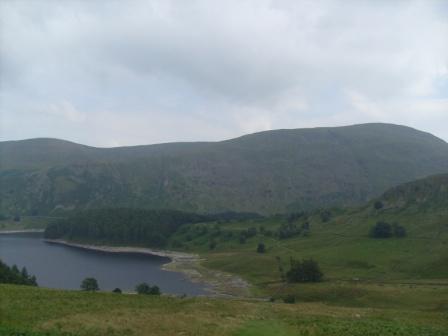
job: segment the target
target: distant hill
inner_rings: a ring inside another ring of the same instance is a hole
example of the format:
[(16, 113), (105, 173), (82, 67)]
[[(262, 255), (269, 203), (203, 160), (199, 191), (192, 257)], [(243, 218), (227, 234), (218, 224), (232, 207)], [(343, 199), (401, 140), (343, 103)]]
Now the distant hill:
[(430, 175), (448, 172), (448, 144), (432, 135), (408, 127), (386, 124), (365, 124), (345, 127), (266, 131), (219, 142), (178, 143), (112, 148), (95, 148), (55, 139), (35, 139), (0, 142), (0, 212), (7, 214), (49, 214), (64, 210), (117, 206), (155, 209), (166, 208), (199, 212), (248, 211), (266, 214), (327, 206), (359, 204), (379, 195), (390, 187)]

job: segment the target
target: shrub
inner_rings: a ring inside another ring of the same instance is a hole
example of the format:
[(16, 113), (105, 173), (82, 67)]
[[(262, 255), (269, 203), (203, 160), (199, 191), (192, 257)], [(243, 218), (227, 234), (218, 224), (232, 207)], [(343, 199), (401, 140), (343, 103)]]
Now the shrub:
[(371, 229), (370, 236), (374, 238), (389, 238), (394, 237), (401, 238), (406, 236), (406, 229), (402, 226), (396, 223), (392, 224), (392, 225), (388, 223), (382, 221), (378, 221), (375, 226)]
[(159, 287), (155, 285), (156, 286), (151, 286), (144, 282), (138, 285), (137, 285), (135, 289), (138, 294), (149, 295), (160, 295), (161, 293)]
[(259, 243), (257, 247), (257, 253), (265, 253), (266, 251), (266, 249), (264, 243)]
[(81, 287), (82, 290), (87, 291), (98, 291), (99, 289), (98, 283), (96, 279), (94, 278), (85, 278), (82, 282), (80, 287)]
[(112, 292), (114, 293), (121, 294), (122, 292), (123, 291), (119, 288), (115, 288)]
[(291, 263), (290, 270), (286, 274), (287, 281), (292, 283), (299, 282), (318, 282), (322, 281), (323, 275), (317, 262), (312, 259), (303, 260), (301, 261), (297, 261), (291, 258)]
[(383, 208), (384, 206), (384, 204), (380, 201), (376, 201), (374, 204), (374, 208), (377, 210), (379, 210)]
[(332, 215), (332, 213), (328, 210), (324, 210), (320, 212), (320, 217), (322, 222), (327, 222), (331, 219)]
[(371, 231), (370, 235), (374, 238), (390, 238), (392, 235), (392, 226), (388, 223), (382, 221), (378, 221), (375, 225), (371, 230)]
[(285, 239), (293, 237), (301, 234), (302, 233), (302, 229), (298, 227), (296, 223), (285, 223), (280, 226), (280, 227), (277, 232), (279, 239)]

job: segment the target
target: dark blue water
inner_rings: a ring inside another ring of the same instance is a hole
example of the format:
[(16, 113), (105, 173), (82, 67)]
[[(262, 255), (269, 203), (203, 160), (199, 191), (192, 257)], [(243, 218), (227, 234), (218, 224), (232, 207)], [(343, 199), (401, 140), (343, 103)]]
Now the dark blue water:
[(83, 279), (87, 277), (93, 277), (97, 279), (100, 289), (108, 291), (117, 287), (125, 291), (133, 291), (136, 285), (143, 282), (161, 287), (161, 292), (175, 294), (200, 295), (205, 293), (204, 286), (189, 281), (182, 273), (165, 271), (161, 269), (162, 265), (169, 262), (169, 258), (135, 253), (110, 253), (93, 251), (43, 242), (42, 234), (31, 233), (21, 234), (0, 234), (0, 258), (8, 265), (16, 264), (19, 268), (26, 267), (29, 273), (36, 276), (39, 286), (43, 287), (65, 289), (79, 289)]

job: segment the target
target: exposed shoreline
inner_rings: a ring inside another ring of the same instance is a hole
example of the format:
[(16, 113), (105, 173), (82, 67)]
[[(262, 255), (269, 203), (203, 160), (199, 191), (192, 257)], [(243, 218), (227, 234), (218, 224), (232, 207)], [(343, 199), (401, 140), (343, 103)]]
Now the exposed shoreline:
[(75, 243), (64, 240), (54, 239), (45, 239), (46, 242), (56, 244), (88, 250), (112, 253), (135, 253), (159, 256), (168, 258), (171, 260), (162, 266), (163, 270), (185, 273), (189, 280), (195, 283), (200, 283), (204, 285), (208, 296), (221, 297), (247, 297), (249, 294), (249, 284), (239, 277), (231, 274), (205, 268), (201, 264), (202, 260), (199, 255), (189, 253), (165, 250), (159, 250), (148, 248), (138, 247), (116, 246), (96, 245)]

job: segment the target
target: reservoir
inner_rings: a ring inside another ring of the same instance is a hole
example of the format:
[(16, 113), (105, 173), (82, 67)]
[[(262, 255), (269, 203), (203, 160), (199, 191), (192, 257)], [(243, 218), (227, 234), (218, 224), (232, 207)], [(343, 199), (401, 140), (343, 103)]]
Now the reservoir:
[(160, 287), (162, 293), (194, 295), (201, 295), (206, 294), (204, 286), (200, 284), (191, 282), (188, 278), (181, 273), (162, 270), (162, 265), (170, 262), (169, 258), (137, 253), (111, 253), (88, 250), (55, 244), (46, 243), (43, 239), (43, 233), (0, 234), (0, 259), (9, 266), (16, 265), (20, 268), (26, 267), (29, 274), (35, 275), (39, 286), (44, 287), (62, 289), (80, 289), (80, 284), (85, 277), (93, 277), (97, 279), (100, 289), (104, 291), (110, 291), (117, 287), (124, 291), (133, 291), (136, 285), (143, 282)]

